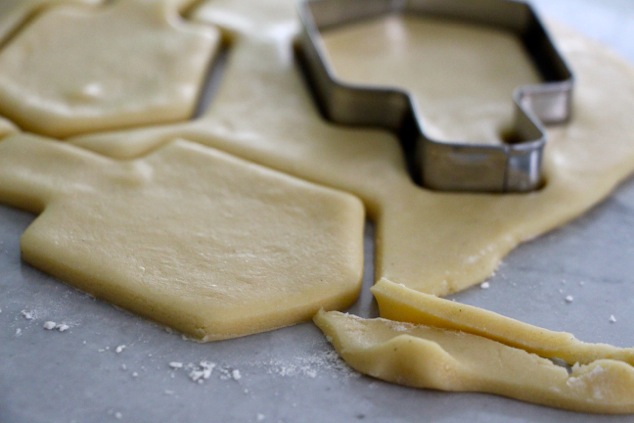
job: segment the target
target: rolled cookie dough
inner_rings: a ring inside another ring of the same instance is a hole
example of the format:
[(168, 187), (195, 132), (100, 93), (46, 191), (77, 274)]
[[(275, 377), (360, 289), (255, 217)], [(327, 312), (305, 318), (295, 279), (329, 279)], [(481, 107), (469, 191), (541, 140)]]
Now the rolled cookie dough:
[(391, 321), (381, 318), (368, 320), (338, 312), (320, 312), (314, 318), (315, 323), (322, 329), (334, 347), (348, 364), (359, 371), (377, 378), (409, 386), (445, 390), (486, 392), (546, 405), (578, 411), (597, 413), (634, 413), (634, 400), (631, 394), (634, 389), (634, 368), (623, 362), (615, 360), (598, 360), (586, 365), (573, 366), (570, 373), (564, 368), (534, 354), (498, 343), (489, 339), (462, 332)]
[(193, 114), (209, 63), (219, 45), (220, 35), (217, 29), (184, 21), (178, 14), (179, 2), (163, 0), (119, 0), (98, 8), (63, 6), (48, 9), (36, 17), (31, 24), (23, 28), (0, 53), (0, 112), (11, 119), (26, 131), (59, 138), (132, 126), (164, 123), (188, 119)]
[[(524, 195), (452, 194), (428, 191), (412, 184), (404, 165), (398, 140), (382, 131), (355, 129), (332, 125), (321, 118), (293, 58), (292, 42), (297, 26), (290, 1), (266, 0), (255, 3), (244, 0), (207, 2), (195, 18), (214, 23), (233, 35), (229, 59), (222, 83), (212, 105), (199, 120), (185, 124), (77, 137), (70, 140), (74, 144), (119, 158), (136, 157), (178, 136), (218, 148), (259, 163), (317, 182), (351, 192), (362, 198), (377, 226), (376, 274), (419, 291), (441, 296), (464, 289), (490, 276), (504, 255), (521, 242), (531, 239), (576, 217), (605, 197), (634, 167), (634, 146), (629, 135), (634, 132), (634, 122), (627, 111), (634, 109), (634, 72), (630, 66), (598, 45), (560, 27), (553, 28), (558, 44), (574, 70), (577, 78), (573, 119), (569, 124), (550, 128), (545, 160), (546, 186), (541, 191)], [(414, 38), (434, 37), (435, 33), (422, 24), (411, 29), (408, 20), (388, 22), (394, 32)], [(507, 98), (493, 99), (484, 123), (488, 132), (499, 108), (511, 108), (510, 91)], [(350, 52), (333, 48), (329, 54), (335, 59)], [(420, 75), (419, 69), (410, 69), (404, 75), (416, 80)], [(497, 79), (501, 83), (518, 75), (500, 74)], [(356, 31), (359, 43), (368, 39), (362, 31)], [(368, 72), (361, 62), (355, 70)], [(505, 50), (495, 57), (514, 53)], [(269, 13), (279, 8), (287, 13)], [(512, 50), (513, 43), (501, 43)], [(455, 83), (453, 76), (446, 84)], [(398, 46), (398, 37), (391, 40)]]
[(521, 322), (477, 307), (467, 305), (412, 290), (402, 285), (384, 279), (380, 279), (371, 289), (378, 303), (380, 315), (387, 319), (460, 331), (477, 335), (548, 358), (562, 360), (571, 365), (579, 363), (586, 364), (599, 359), (614, 359), (634, 365), (634, 348), (618, 348), (610, 345), (587, 343), (577, 340), (572, 334), (552, 331)]
[(364, 211), (360, 201), (351, 195), (315, 185), (244, 161), (212, 149), (184, 141), (175, 141), (146, 157), (135, 161), (118, 162), (51, 140), (17, 134), (0, 141), (0, 201), (41, 214), (21, 237), (22, 258), (30, 264), (100, 298), (205, 341), (235, 337), (289, 325), (308, 319), (321, 307), (342, 308), (353, 304), (358, 294), (362, 272)]
[(0, 4), (0, 45), (6, 42), (8, 38), (18, 30), (28, 19), (32, 18), (38, 13), (48, 7), (55, 6), (67, 3), (78, 3), (90, 5), (102, 4), (103, 0), (3, 0)]

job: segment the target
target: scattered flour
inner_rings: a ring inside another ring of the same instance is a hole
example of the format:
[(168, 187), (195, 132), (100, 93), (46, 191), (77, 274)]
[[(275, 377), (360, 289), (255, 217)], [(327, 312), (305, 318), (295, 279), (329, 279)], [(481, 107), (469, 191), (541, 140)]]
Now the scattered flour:
[(43, 324), (43, 328), (47, 330), (52, 330), (56, 328), (56, 323), (52, 321), (48, 321)]
[(612, 314), (611, 316), (610, 314), (609, 321), (611, 323), (615, 323), (617, 321), (616, 317)]
[(33, 311), (25, 310), (21, 310), (21, 315), (27, 320), (34, 320), (36, 317), (36, 313)]
[(206, 380), (210, 378), (217, 364), (212, 362), (206, 361), (201, 361), (197, 366), (190, 362), (186, 367), (189, 371), (188, 377), (194, 382), (201, 384)]
[(572, 303), (574, 301), (574, 297), (571, 295), (567, 295), (565, 298), (566, 303)]
[(258, 367), (262, 367), (266, 370), (268, 374), (283, 377), (304, 377), (315, 378), (322, 372), (334, 378), (359, 378), (361, 374), (353, 370), (346, 364), (334, 350), (330, 350), (302, 357), (295, 357), (289, 360), (271, 359), (270, 361), (258, 363)]
[[(217, 369), (218, 379), (223, 380), (229, 380), (238, 381), (242, 379), (242, 373), (237, 369), (227, 366), (223, 366), (219, 367), (216, 363), (204, 360), (196, 364), (192, 363), (184, 364), (181, 362), (173, 361), (168, 364), (172, 370), (178, 370), (183, 369), (188, 372), (187, 375), (191, 381), (200, 384), (207, 380), (211, 377), (215, 370)], [(173, 378), (174, 373), (172, 373)]]
[(490, 287), (490, 283), (488, 282), (483, 282), (480, 284), (480, 288), (483, 289), (489, 289)]
[[(597, 365), (591, 370), (578, 376), (572, 376), (567, 380), (567, 384), (570, 388), (582, 390), (592, 389), (592, 396), (599, 401), (605, 397), (604, 389), (604, 385), (600, 383), (597, 383), (597, 379), (600, 379), (605, 371), (602, 367)], [(573, 374), (578, 368), (576, 364), (573, 368)]]
[(219, 369), (220, 376), (219, 376), (221, 380), (239, 380), (241, 377), (239, 370), (230, 368), (225, 366), (224, 366)]
[(120, 345), (115, 348), (115, 352), (118, 354), (122, 353), (123, 351), (126, 347), (126, 345)]

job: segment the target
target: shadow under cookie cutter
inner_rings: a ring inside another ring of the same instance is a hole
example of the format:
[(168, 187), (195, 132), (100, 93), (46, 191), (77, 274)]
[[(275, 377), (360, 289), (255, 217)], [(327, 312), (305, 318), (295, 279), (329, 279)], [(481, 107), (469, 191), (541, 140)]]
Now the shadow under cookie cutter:
[[(299, 42), (299, 55), (322, 111), (329, 120), (341, 124), (377, 126), (391, 130), (399, 135), (411, 176), (416, 183), (430, 189), (444, 191), (497, 192), (526, 192), (538, 189), (542, 183), (542, 158), (547, 137), (543, 124), (561, 123), (570, 119), (574, 76), (558, 51), (536, 13), (529, 4), (518, 0), (303, 0), (298, 7), (303, 29)], [(345, 83), (337, 80), (328, 62), (320, 32), (327, 29), (395, 13), (404, 13), (464, 21), (510, 31), (518, 36), (544, 79), (543, 83), (517, 87), (512, 95), (515, 105), (514, 141), (500, 145), (470, 144), (458, 142), (442, 142), (427, 137), (418, 119), (414, 102), (409, 93), (397, 89)]]

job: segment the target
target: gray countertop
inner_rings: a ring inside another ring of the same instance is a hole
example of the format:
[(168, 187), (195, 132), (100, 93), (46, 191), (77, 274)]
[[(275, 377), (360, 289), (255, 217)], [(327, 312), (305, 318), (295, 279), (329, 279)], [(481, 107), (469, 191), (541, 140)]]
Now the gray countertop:
[[(339, 360), (317, 328), (310, 323), (234, 340), (205, 344), (184, 341), (181, 336), (67, 287), (20, 261), (18, 239), (34, 216), (0, 205), (0, 422), (222, 422), (237, 421), (290, 422), (352, 421), (384, 422), (413, 421), (471, 422), (634, 421), (634, 416), (592, 416), (550, 409), (490, 395), (445, 393), (404, 388), (357, 375)], [(510, 254), (490, 281), (490, 289), (474, 288), (455, 296), (457, 300), (489, 309), (547, 328), (572, 332), (581, 340), (612, 343), (621, 346), (634, 346), (634, 278), (631, 271), (634, 254), (634, 180), (624, 183), (609, 199), (567, 226), (524, 245)], [(634, 63), (634, 0), (534, 0), (542, 15), (562, 22), (605, 43)], [(367, 288), (351, 311), (369, 318), (377, 313)], [(365, 288), (372, 284), (372, 228), (367, 228)], [(205, 361), (217, 364), (210, 377), (195, 384), (189, 374)], [(45, 320), (69, 325), (65, 332), (43, 330)], [(183, 363), (183, 368), (170, 368), (170, 362)]]

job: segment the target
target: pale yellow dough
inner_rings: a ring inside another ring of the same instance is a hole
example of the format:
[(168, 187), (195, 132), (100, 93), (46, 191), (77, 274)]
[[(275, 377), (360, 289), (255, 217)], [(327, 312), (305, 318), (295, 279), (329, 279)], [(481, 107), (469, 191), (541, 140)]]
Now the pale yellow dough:
[(586, 343), (577, 340), (572, 334), (547, 330), (485, 310), (412, 290), (402, 285), (381, 278), (371, 289), (379, 307), (380, 315), (387, 319), (460, 331), (484, 337), (549, 358), (562, 360), (571, 365), (578, 363), (586, 364), (604, 358), (622, 361), (634, 366), (634, 348), (618, 348), (610, 345)]
[(0, 45), (1, 45), (27, 21), (46, 8), (63, 4), (72, 3), (76, 3), (90, 5), (96, 5), (101, 4), (104, 0), (3, 0), (0, 3)]
[[(489, 277), (504, 256), (519, 243), (533, 238), (576, 217), (605, 197), (634, 167), (634, 145), (630, 138), (634, 124), (627, 111), (634, 107), (634, 72), (629, 65), (578, 35), (555, 27), (557, 41), (577, 75), (573, 120), (568, 125), (550, 128), (545, 161), (546, 187), (539, 192), (519, 195), (464, 194), (432, 192), (412, 184), (404, 166), (399, 144), (396, 138), (382, 131), (355, 129), (332, 125), (321, 118), (293, 58), (292, 43), (297, 27), (292, 1), (210, 1), (194, 15), (197, 19), (213, 23), (232, 36), (229, 60), (221, 86), (210, 107), (199, 120), (185, 124), (77, 137), (70, 140), (74, 144), (118, 158), (137, 157), (163, 143), (180, 136), (316, 182), (351, 192), (362, 198), (377, 228), (376, 274), (420, 291), (441, 296), (464, 289)], [(405, 19), (399, 29), (404, 36), (425, 37), (424, 24), (411, 29)], [(508, 99), (491, 100), (497, 107), (512, 108), (510, 91)], [(410, 78), (419, 78), (420, 72), (411, 68)], [(331, 56), (346, 55), (345, 51), (331, 51)], [(509, 74), (500, 74), (499, 79), (503, 81)]]
[(363, 373), (385, 380), (409, 386), (445, 390), (487, 392), (555, 407), (594, 413), (634, 413), (632, 394), (634, 390), (634, 368), (620, 361), (604, 359), (595, 361), (587, 365), (574, 366), (569, 375), (566, 369), (538, 356), (485, 338), (462, 332), (397, 322), (379, 318), (368, 320), (338, 312), (326, 312), (320, 311), (313, 320), (324, 332), (342, 357), (354, 368)]
[(208, 66), (220, 42), (219, 32), (215, 28), (186, 22), (177, 13), (183, 2), (155, 0), (119, 0), (99, 8), (61, 6), (47, 9), (16, 35), (0, 53), (0, 113), (10, 118), (25, 130), (53, 137), (62, 137), (132, 126), (164, 123), (189, 119), (194, 112)]
[(510, 130), (514, 116), (512, 101), (512, 91), (523, 85), (539, 83), (541, 79), (534, 65), (513, 33), (487, 27), (468, 25), (462, 22), (408, 16), (402, 17), (392, 16), (384, 19), (376, 19), (360, 24), (325, 31), (323, 37), (326, 51), (330, 51), (329, 62), (337, 78), (349, 83), (398, 88), (413, 95), (418, 117), (422, 120), (425, 133), (436, 140), (487, 143), (500, 143), (503, 136)]
[[(533, 402), (586, 411), (631, 412), (632, 369), (625, 361), (594, 359), (611, 356), (630, 361), (628, 351), (619, 356), (613, 347), (581, 345), (565, 334), (552, 333), (473, 308), (464, 308), (491, 326), (454, 317), (455, 308), (435, 297), (462, 290), (488, 277), (512, 248), (576, 217), (602, 199), (634, 169), (634, 122), (629, 114), (634, 105), (634, 70), (627, 64), (581, 36), (556, 26), (554, 35), (576, 74), (574, 117), (570, 123), (550, 130), (545, 162), (546, 187), (537, 192), (519, 195), (498, 195), (432, 192), (411, 184), (397, 139), (384, 131), (348, 128), (329, 124), (321, 118), (295, 62), (292, 45), (298, 28), (294, 0), (217, 0), (205, 2), (188, 15), (195, 21), (216, 25), (230, 43), (227, 66), (220, 88), (209, 109), (196, 121), (71, 137), (69, 143), (118, 159), (134, 159), (159, 150), (142, 161), (118, 164), (73, 150), (69, 157), (83, 165), (85, 156), (109, 169), (141, 166), (139, 178), (143, 181), (145, 165), (158, 160), (170, 169), (167, 157), (181, 157), (194, 146), (168, 143), (182, 137), (321, 184), (354, 193), (363, 200), (377, 228), (376, 276), (425, 294), (412, 305), (398, 295), (388, 296), (402, 288), (375, 287), (382, 314), (473, 332), (478, 336), (437, 329), (416, 328), (383, 320), (369, 323), (335, 314), (319, 314), (315, 321), (332, 336), (335, 346), (356, 369), (392, 381), (445, 389), (476, 390), (505, 394)], [(433, 135), (439, 138), (497, 142), (511, 117), (511, 88), (537, 78), (515, 43), (502, 36), (493, 50), (475, 40), (491, 39), (495, 34), (474, 33), (469, 29), (441, 26), (443, 37), (449, 37), (452, 58), (487, 57), (484, 68), (504, 69), (491, 78), (487, 72), (473, 72), (457, 77), (454, 71), (472, 66), (464, 63), (444, 68), (443, 50), (425, 51), (421, 41), (442, 35), (437, 24), (421, 20), (392, 18), (326, 35), (330, 59), (346, 79), (355, 82), (395, 82), (415, 90), (422, 72), (411, 63), (411, 46), (421, 46), (418, 54), (434, 58), (434, 64), (440, 64), (431, 88), (447, 88), (414, 93), (421, 114)], [(106, 298), (163, 321), (184, 330), (201, 327), (185, 307), (176, 311), (173, 294), (165, 310), (150, 307), (157, 297), (144, 289), (128, 294), (142, 282), (127, 283), (101, 292)], [(341, 263), (359, 263), (357, 246), (336, 266), (327, 266), (312, 257), (287, 274), (312, 276), (310, 269), (325, 272), (328, 283), (341, 276)], [(24, 235), (25, 258), (47, 263), (29, 249), (39, 231), (59, 231), (59, 240), (66, 240), (63, 230), (44, 224), (64, 203), (55, 200), (36, 224)], [(350, 243), (360, 236), (360, 206), (347, 197), (348, 219), (338, 220), (338, 234)], [(568, 359), (591, 363), (574, 369), (571, 378), (564, 369), (530, 353), (561, 355), (560, 343), (573, 346)], [(34, 140), (24, 137), (0, 143), (0, 147), (28, 158)], [(180, 295), (185, 284), (183, 275), (160, 287)], [(290, 305), (306, 297), (288, 297), (288, 289), (279, 289), (271, 297)], [(333, 308), (349, 303), (359, 286), (351, 283)], [(93, 186), (82, 178), (73, 186), (77, 195), (89, 195)], [(391, 59), (366, 63), (375, 46)], [(384, 79), (386, 67), (407, 63), (392, 79)], [(11, 200), (32, 207), (45, 199), (18, 197)], [(93, 268), (115, 273), (112, 266), (86, 258)], [(45, 150), (65, 157), (71, 150), (47, 146)], [(276, 254), (248, 257), (268, 264)], [(21, 196), (33, 193), (32, 183), (17, 189)], [(350, 46), (360, 46), (353, 62), (349, 61)], [(505, 359), (492, 364), (490, 354), (503, 354)], [(73, 72), (72, 63), (60, 64), (62, 72)], [(243, 305), (242, 290), (230, 298)], [(464, 97), (465, 89), (473, 89), (478, 98)], [(82, 44), (78, 39), (68, 39), (72, 49)], [(129, 264), (130, 272), (142, 277), (139, 268)], [(328, 249), (332, 261), (343, 253)], [(233, 270), (244, 268), (243, 261), (235, 261)], [(477, 369), (481, 362), (493, 377)], [(355, 266), (348, 279), (360, 276)], [(422, 303), (434, 308), (428, 312), (419, 308)], [(325, 224), (321, 219), (313, 219), (311, 226)], [(205, 297), (196, 290), (195, 303)], [(434, 358), (420, 361), (421, 352)], [(203, 159), (190, 155), (186, 163)], [(38, 140), (34, 154), (44, 147)], [(436, 376), (448, 374), (453, 377), (440, 380)], [(216, 268), (204, 275), (212, 279)], [(290, 243), (288, 249), (294, 251), (298, 244)], [(243, 211), (242, 200), (234, 204)], [(217, 312), (204, 308), (205, 315)], [(249, 242), (261, 238), (249, 235)], [(62, 271), (53, 265), (48, 271)], [(104, 130), (95, 126), (86, 130)]]
[(310, 318), (320, 307), (343, 308), (353, 303), (358, 294), (363, 266), (363, 234), (364, 212), (360, 201), (351, 195), (315, 185), (244, 161), (215, 150), (184, 141), (176, 141), (143, 159), (127, 162), (112, 161), (69, 145), (25, 135), (13, 135), (0, 142), (0, 197), (2, 201), (41, 214), (21, 238), (22, 255), (25, 261), (89, 293), (205, 341), (230, 338), (290, 325)]

